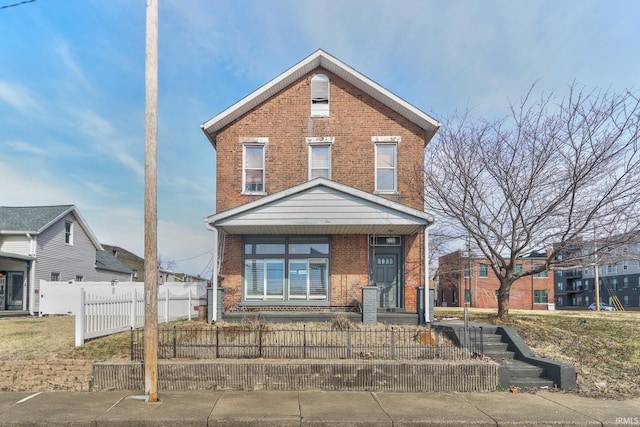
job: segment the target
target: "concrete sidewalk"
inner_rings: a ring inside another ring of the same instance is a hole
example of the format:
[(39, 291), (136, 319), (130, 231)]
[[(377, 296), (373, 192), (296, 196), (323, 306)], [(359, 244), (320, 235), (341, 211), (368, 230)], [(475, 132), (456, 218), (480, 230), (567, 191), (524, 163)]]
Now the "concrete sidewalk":
[(0, 393), (0, 426), (134, 426), (394, 426), (508, 426), (543, 425), (607, 426), (640, 425), (640, 399), (618, 401), (583, 398), (574, 394), (541, 390), (535, 394), (498, 392), (482, 393), (396, 393), (381, 392), (263, 391), (241, 392), (225, 391), (161, 392), (159, 403), (146, 403), (138, 392), (113, 391), (98, 392)]

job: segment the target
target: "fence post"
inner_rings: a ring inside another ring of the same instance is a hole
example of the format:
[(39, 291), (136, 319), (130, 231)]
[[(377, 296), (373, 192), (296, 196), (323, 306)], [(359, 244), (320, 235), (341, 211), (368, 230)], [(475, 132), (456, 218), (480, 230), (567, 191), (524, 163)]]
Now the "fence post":
[(347, 359), (351, 359), (352, 358), (351, 349), (351, 337), (350, 330), (351, 329), (347, 328)]
[(306, 333), (306, 324), (303, 324), (303, 358), (306, 359), (307, 350)]
[(176, 327), (174, 324), (173, 331), (173, 357), (175, 360), (177, 353), (177, 332)]
[(76, 316), (75, 339), (75, 345), (76, 347), (84, 345), (85, 315), (85, 304), (86, 298), (84, 288), (80, 288), (80, 307)]
[(390, 332), (391, 334), (391, 359), (394, 360), (395, 360), (395, 339), (394, 328), (392, 327)]
[(188, 320), (192, 320), (192, 305), (191, 294), (191, 290), (189, 287), (188, 296)]
[(131, 293), (131, 304), (129, 312), (130, 316), (130, 324), (131, 328), (135, 328), (136, 327), (135, 323), (136, 317), (137, 295), (137, 291), (134, 288)]
[(216, 325), (216, 358), (218, 358), (220, 357), (219, 350), (219, 326)]
[(165, 297), (164, 316), (164, 322), (166, 323), (168, 322), (169, 314), (169, 290), (168, 287), (165, 291)]

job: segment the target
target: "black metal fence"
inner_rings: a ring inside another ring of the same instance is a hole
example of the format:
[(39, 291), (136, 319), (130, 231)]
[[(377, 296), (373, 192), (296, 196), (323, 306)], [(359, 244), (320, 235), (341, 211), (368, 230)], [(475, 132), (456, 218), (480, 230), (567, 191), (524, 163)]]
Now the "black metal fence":
[[(272, 359), (360, 359), (405, 360), (467, 360), (482, 354), (483, 345), (481, 328), (438, 330), (428, 327), (398, 327), (362, 329), (358, 328), (341, 330), (303, 327), (295, 329), (251, 328), (241, 326), (181, 327), (176, 326), (169, 328), (160, 328), (158, 339), (158, 359), (169, 359), (263, 358)], [(131, 361), (144, 360), (143, 329), (131, 329)]]

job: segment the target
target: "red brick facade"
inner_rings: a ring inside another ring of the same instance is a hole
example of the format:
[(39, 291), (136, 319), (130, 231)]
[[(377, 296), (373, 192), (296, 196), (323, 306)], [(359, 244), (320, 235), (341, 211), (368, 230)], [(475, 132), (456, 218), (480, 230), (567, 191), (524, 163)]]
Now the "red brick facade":
[[(439, 258), (438, 276), (439, 280), (437, 292), (437, 305), (455, 307), (465, 306), (465, 291), (471, 290), (471, 307), (484, 308), (498, 308), (496, 293), (499, 287), (499, 280), (491, 269), (487, 259), (471, 258), (471, 273), (469, 278), (469, 260), (458, 251)], [(511, 309), (524, 309), (547, 310), (549, 303), (554, 303), (554, 284), (553, 273), (551, 272), (544, 277), (532, 276), (526, 276), (516, 281), (511, 287), (509, 302)], [(532, 258), (523, 258), (517, 262), (524, 270), (542, 261)], [(543, 302), (544, 298), (541, 293), (546, 293), (547, 303)], [(538, 293), (538, 302), (534, 301), (536, 293)]]
[[(335, 141), (331, 147), (332, 165), (331, 179), (367, 192), (374, 193), (374, 144), (370, 138), (374, 136), (401, 136), (398, 148), (398, 178), (399, 194), (390, 199), (422, 211), (422, 179), (416, 179), (416, 170), (421, 168), (425, 145), (423, 131), (416, 125), (325, 70), (318, 69), (303, 78), (218, 133), (216, 140), (217, 161), (216, 194), (217, 211), (221, 212), (253, 200), (257, 196), (242, 195), (242, 165), (243, 139), (255, 137), (269, 137), (265, 153), (265, 189), (267, 194), (273, 194), (308, 180), (309, 153), (305, 137), (334, 137)], [(325, 73), (330, 79), (330, 117), (310, 118), (310, 80), (316, 73)]]
[[(326, 69), (316, 68), (215, 133), (215, 145), (217, 156), (216, 184), (218, 213), (261, 199), (265, 195), (243, 194), (243, 145), (258, 137), (264, 141), (264, 193), (271, 195), (309, 181), (309, 145), (306, 138), (331, 138), (331, 180), (368, 193), (375, 194), (375, 144), (372, 137), (393, 137), (397, 144), (397, 193), (379, 195), (388, 199), (419, 211), (423, 210), (423, 193), (422, 166), (426, 142), (430, 138), (420, 126)], [(367, 234), (349, 235), (329, 235), (330, 249), (330, 285), (329, 302), (332, 307), (356, 308), (361, 304), (362, 294), (361, 288), (370, 284), (370, 253), (369, 238)], [(424, 285), (424, 233), (402, 236), (401, 256), (403, 263), (401, 272), (404, 300), (400, 303), (409, 312), (417, 312), (417, 288)], [(225, 308), (232, 311), (243, 308), (243, 236), (227, 234), (219, 285), (225, 289)], [(330, 112), (328, 117), (311, 117), (311, 79), (321, 72), (330, 80)]]

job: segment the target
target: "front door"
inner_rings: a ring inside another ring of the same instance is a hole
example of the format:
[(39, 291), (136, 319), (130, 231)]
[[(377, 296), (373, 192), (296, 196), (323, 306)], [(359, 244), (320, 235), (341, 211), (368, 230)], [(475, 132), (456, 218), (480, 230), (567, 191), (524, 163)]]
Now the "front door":
[(381, 308), (394, 309), (399, 307), (398, 274), (398, 254), (376, 254), (374, 259), (375, 267), (375, 271), (374, 280), (379, 290), (379, 300)]
[(24, 285), (24, 272), (8, 272), (7, 276), (6, 291), (6, 306), (7, 310), (23, 310)]

